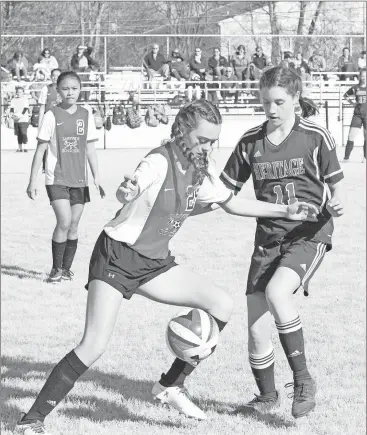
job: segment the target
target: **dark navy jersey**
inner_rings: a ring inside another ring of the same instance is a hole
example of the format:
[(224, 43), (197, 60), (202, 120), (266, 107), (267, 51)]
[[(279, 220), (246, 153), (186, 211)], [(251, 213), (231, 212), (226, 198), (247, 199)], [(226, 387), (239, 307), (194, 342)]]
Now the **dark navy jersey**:
[(282, 143), (276, 146), (271, 143), (266, 134), (267, 121), (261, 125), (246, 132), (239, 141), (228, 161), (220, 177), (225, 184), (234, 191), (239, 191), (247, 180), (252, 175), (256, 198), (262, 201), (280, 204), (290, 204), (296, 200), (303, 201), (316, 205), (321, 211), (317, 223), (299, 222), (278, 218), (259, 218), (257, 228), (255, 243), (261, 245), (265, 245), (285, 237), (290, 238), (303, 236), (310, 237), (330, 245), (333, 228), (332, 218), (325, 208), (326, 201), (330, 196), (329, 184), (335, 184), (344, 177), (338, 161), (335, 142), (329, 131), (313, 122), (296, 116), (295, 123), (289, 135)]
[(361, 104), (365, 104), (367, 103), (366, 92), (366, 86), (363, 87), (358, 84), (357, 84), (353, 86), (344, 94), (344, 98), (350, 97), (354, 97), (357, 105)]

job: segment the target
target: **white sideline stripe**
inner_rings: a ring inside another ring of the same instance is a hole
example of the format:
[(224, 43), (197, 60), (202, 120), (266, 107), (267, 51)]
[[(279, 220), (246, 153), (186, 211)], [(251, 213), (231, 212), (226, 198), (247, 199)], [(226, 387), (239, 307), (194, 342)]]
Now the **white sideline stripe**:
[(324, 179), (327, 179), (337, 174), (342, 172), (342, 169), (340, 169), (338, 170), (333, 172), (325, 176), (324, 175)]
[(303, 119), (301, 119), (300, 126), (307, 130), (318, 132), (323, 138), (327, 147), (330, 151), (336, 147), (335, 142), (330, 134), (327, 130), (322, 127), (310, 122)]
[(169, 325), (170, 329), (174, 332), (180, 337), (192, 343), (197, 345), (201, 345), (202, 344), (202, 340), (194, 333), (190, 330), (184, 326), (178, 323), (174, 320), (172, 320)]
[(326, 249), (326, 244), (324, 243), (319, 243), (317, 246), (317, 252), (315, 257), (309, 269), (302, 280), (302, 285), (307, 280), (310, 275), (317, 266), (322, 259)]
[(242, 182), (236, 181), (231, 178), (223, 171), (221, 174), (232, 186), (236, 186), (237, 187), (242, 188), (242, 187), (244, 183)]

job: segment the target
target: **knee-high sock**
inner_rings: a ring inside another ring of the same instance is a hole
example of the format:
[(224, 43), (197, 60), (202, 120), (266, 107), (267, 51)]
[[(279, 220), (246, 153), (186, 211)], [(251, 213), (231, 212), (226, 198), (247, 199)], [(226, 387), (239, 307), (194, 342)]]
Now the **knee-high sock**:
[(22, 422), (38, 420), (43, 421), (48, 414), (61, 402), (73, 387), (75, 383), (84, 372), (88, 369), (78, 357), (73, 350), (68, 354), (55, 366), (37, 397), (33, 405), (27, 414), (23, 417)]
[(276, 395), (275, 381), (274, 376), (274, 367), (275, 359), (274, 350), (272, 347), (269, 351), (263, 354), (249, 354), (249, 360), (252, 372), (255, 378), (256, 383), (259, 389), (261, 395)]
[[(189, 375), (194, 371), (197, 366), (194, 366), (180, 359), (176, 358), (173, 363), (171, 367), (166, 374), (161, 374), (160, 384), (166, 387), (179, 386), (183, 386), (185, 379)], [(218, 319), (213, 316), (218, 325), (220, 333), (223, 330), (227, 323), (222, 321)]]
[(284, 323), (276, 323), (281, 343), (291, 369), (293, 373), (294, 380), (296, 383), (305, 379), (309, 379), (310, 377), (307, 367), (305, 355), (304, 342), (302, 326), (299, 316), (297, 318), (291, 321)]
[(345, 150), (345, 154), (344, 159), (349, 159), (349, 158), (354, 146), (354, 141), (352, 141), (348, 140), (346, 146)]
[(366, 158), (366, 138), (364, 141), (363, 148), (364, 158)]
[(62, 268), (63, 259), (66, 246), (66, 241), (60, 243), (53, 240), (52, 241), (52, 250), (53, 264), (53, 268), (60, 269)]
[(74, 240), (67, 239), (65, 248), (63, 256), (63, 259), (62, 268), (66, 270), (70, 270), (72, 264), (76, 253), (78, 243), (78, 239), (74, 239)]

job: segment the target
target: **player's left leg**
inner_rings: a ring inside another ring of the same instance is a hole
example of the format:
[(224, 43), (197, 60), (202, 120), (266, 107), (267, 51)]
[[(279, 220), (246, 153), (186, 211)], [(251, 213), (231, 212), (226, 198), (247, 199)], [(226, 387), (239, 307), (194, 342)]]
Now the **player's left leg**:
[(26, 147), (28, 142), (27, 132), (28, 128), (28, 123), (26, 122), (21, 122), (23, 123), (19, 123), (20, 131), (20, 138), (22, 142), (23, 148), (23, 152), (28, 152)]
[(71, 218), (70, 225), (67, 233), (67, 237), (65, 249), (63, 257), (62, 268), (62, 279), (67, 280), (72, 280), (73, 273), (70, 271), (77, 250), (78, 240), (78, 227), (84, 208), (85, 203), (90, 201), (89, 192), (89, 187), (83, 187), (81, 188), (70, 188), (70, 196)]
[[(217, 323), (221, 332), (229, 320), (233, 307), (233, 302), (231, 298), (223, 289), (212, 283), (203, 277), (182, 266), (176, 266), (145, 284), (141, 286), (137, 293), (150, 299), (161, 303), (179, 306), (187, 306), (201, 309), (211, 314)], [(167, 403), (186, 415), (198, 419), (205, 419), (206, 417), (202, 410), (195, 405), (187, 394), (184, 385), (185, 378), (192, 373), (195, 367), (177, 358), (176, 358), (168, 372), (162, 375), (161, 380), (154, 385), (152, 393), (154, 397), (162, 402)]]
[(344, 161), (349, 161), (350, 156), (354, 147), (354, 143), (359, 133), (361, 127), (363, 123), (363, 119), (362, 118), (358, 113), (354, 113), (352, 119), (348, 136), (348, 138), (345, 150)]
[(266, 296), (270, 310), (274, 317), (282, 346), (293, 374), (293, 383), (294, 391), (293, 396), (292, 415), (297, 418), (308, 414), (315, 406), (316, 385), (309, 372), (306, 364), (303, 330), (300, 318), (293, 302), (293, 294), (302, 286), (307, 295), (308, 282), (321, 263), (326, 251), (326, 244), (310, 241), (298, 241), (286, 249), (279, 266), (270, 281), (266, 289)]

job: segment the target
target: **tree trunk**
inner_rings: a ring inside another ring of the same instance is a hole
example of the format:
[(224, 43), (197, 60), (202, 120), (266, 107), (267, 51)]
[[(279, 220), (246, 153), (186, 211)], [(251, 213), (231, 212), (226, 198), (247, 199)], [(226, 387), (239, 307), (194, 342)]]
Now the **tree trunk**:
[(281, 58), (280, 40), (279, 36), (274, 36), (280, 33), (279, 29), (276, 11), (276, 3), (277, 2), (273, 1), (268, 2), (271, 31), (272, 35), (273, 35), (272, 40), (271, 60), (274, 65), (276, 65), (280, 62)]
[[(307, 1), (301, 1), (300, 4), (300, 13), (298, 21), (297, 30), (297, 35), (301, 35), (303, 34), (303, 30), (305, 19), (305, 13), (308, 3)], [(301, 39), (302, 38), (296, 38), (293, 51), (295, 55), (300, 51), (300, 47), (303, 45)]]
[(309, 28), (308, 34), (311, 35), (314, 33), (317, 22), (319, 16), (324, 3), (326, 2), (324, 1), (319, 1), (314, 15), (310, 25)]

